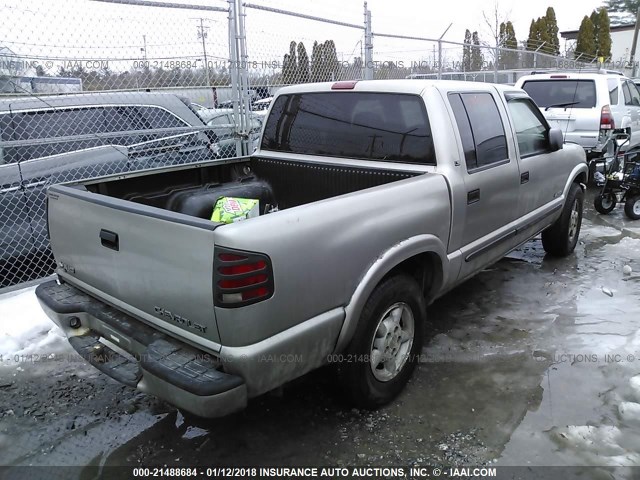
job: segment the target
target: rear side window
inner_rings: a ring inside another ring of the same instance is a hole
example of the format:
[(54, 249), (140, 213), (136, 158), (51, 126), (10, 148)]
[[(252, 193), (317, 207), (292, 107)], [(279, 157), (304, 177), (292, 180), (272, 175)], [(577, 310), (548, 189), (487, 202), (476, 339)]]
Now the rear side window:
[[(187, 125), (184, 121), (164, 109), (151, 106), (103, 106), (98, 107), (69, 108), (53, 110), (39, 110), (12, 114), (13, 140), (24, 141), (24, 145), (8, 148), (5, 157), (5, 162), (18, 162), (107, 144), (130, 145), (154, 138), (174, 135), (171, 131), (158, 133), (152, 136), (152, 129), (183, 127)], [(29, 140), (50, 139), (47, 143), (29, 144)], [(75, 138), (57, 139), (60, 137), (81, 137)]]
[(631, 95), (629, 87), (626, 82), (623, 82), (623, 87), (622, 85), (625, 104), (626, 105), (631, 105)]
[(617, 105), (619, 96), (619, 83), (618, 79), (613, 78), (609, 78), (608, 81), (609, 97), (610, 105)]
[(461, 137), (467, 168), (469, 170), (473, 169), (477, 167), (477, 161), (476, 157), (475, 144), (471, 127), (466, 111), (459, 94), (449, 94), (450, 105), (451, 104)]
[(479, 92), (481, 93), (463, 93), (449, 94), (449, 98), (462, 139), (467, 167), (469, 171), (509, 160), (505, 133), (501, 117), (493, 97), (490, 93)]
[[(103, 108), (78, 108), (57, 110), (20, 112), (12, 115), (13, 141), (24, 141), (24, 144), (6, 149), (12, 162), (18, 162), (101, 145), (103, 140), (92, 135), (96, 133), (105, 131), (105, 113)], [(40, 139), (51, 139), (48, 143), (32, 144), (28, 142)], [(71, 138), (55, 140), (60, 137), (76, 137), (85, 136), (82, 140)]]
[(358, 92), (321, 92), (315, 93), (284, 95), (277, 98), (266, 123), (261, 148), (268, 150), (315, 155), (431, 165), (436, 164), (432, 135), (425, 107), (421, 98), (417, 95)]
[(22, 140), (52, 138), (64, 136), (71, 136), (84, 135), (104, 131), (104, 108), (90, 108), (86, 109), (67, 109), (55, 111), (36, 111), (13, 114), (14, 140)]
[(554, 107), (559, 108), (592, 108), (596, 106), (596, 93), (595, 82), (591, 80), (559, 79), (550, 79), (546, 80), (532, 80), (524, 82), (522, 87), (540, 108)]

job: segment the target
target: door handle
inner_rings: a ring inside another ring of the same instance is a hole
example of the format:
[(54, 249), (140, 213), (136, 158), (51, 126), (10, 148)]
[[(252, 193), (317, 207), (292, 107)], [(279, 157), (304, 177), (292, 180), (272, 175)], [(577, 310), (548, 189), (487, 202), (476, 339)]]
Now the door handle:
[(520, 182), (521, 184), (525, 184), (529, 182), (530, 176), (529, 172), (527, 171), (528, 172), (523, 172), (520, 177)]
[(100, 234), (101, 244), (105, 247), (119, 252), (119, 237), (117, 233), (113, 232), (103, 229), (101, 229)]
[(467, 204), (470, 205), (476, 203), (480, 201), (480, 189), (474, 189), (476, 190), (469, 191), (467, 195)]

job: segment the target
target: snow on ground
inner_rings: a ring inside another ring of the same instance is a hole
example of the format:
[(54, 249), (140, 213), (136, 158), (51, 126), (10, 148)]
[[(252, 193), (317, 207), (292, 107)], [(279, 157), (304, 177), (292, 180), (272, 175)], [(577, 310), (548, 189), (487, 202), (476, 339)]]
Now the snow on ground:
[(11, 363), (13, 358), (17, 355), (48, 355), (64, 350), (66, 346), (66, 340), (64, 335), (58, 327), (49, 319), (41, 308), (35, 296), (35, 286), (6, 294), (0, 296), (0, 357), (4, 360), (0, 363)]

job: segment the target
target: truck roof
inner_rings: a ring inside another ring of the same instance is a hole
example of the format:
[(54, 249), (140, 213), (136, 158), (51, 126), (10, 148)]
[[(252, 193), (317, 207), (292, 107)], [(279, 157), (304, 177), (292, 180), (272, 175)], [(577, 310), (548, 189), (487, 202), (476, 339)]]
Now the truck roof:
[[(337, 84), (341, 84), (345, 86), (337, 91), (345, 90), (354, 91), (406, 93), (409, 94), (420, 94), (429, 88), (435, 88), (439, 90), (475, 91), (481, 89), (485, 89), (494, 88), (501, 92), (510, 91), (523, 91), (508, 85), (495, 84), (480, 82), (473, 82), (450, 80), (435, 80), (400, 79), (396, 80), (368, 80), (309, 83), (290, 86), (280, 89), (276, 95), (295, 93), (323, 92), (335, 90), (332, 87)], [(353, 84), (352, 89), (349, 84)]]
[(561, 80), (582, 79), (592, 80), (602, 78), (616, 78), (627, 79), (627, 77), (621, 73), (610, 71), (603, 71), (599, 72), (579, 72), (565, 71), (545, 73), (537, 73), (520, 77), (517, 83), (521, 83), (525, 81)]

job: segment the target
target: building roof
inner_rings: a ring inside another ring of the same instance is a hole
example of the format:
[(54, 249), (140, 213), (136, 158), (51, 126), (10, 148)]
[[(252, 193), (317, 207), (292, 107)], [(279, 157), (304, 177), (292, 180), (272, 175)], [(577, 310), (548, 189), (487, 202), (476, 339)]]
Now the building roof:
[[(623, 31), (633, 30), (635, 27), (635, 22), (630, 24), (613, 25), (609, 28), (611, 33)], [(577, 40), (578, 30), (572, 30), (560, 32), (561, 37), (565, 39), (572, 40)]]

